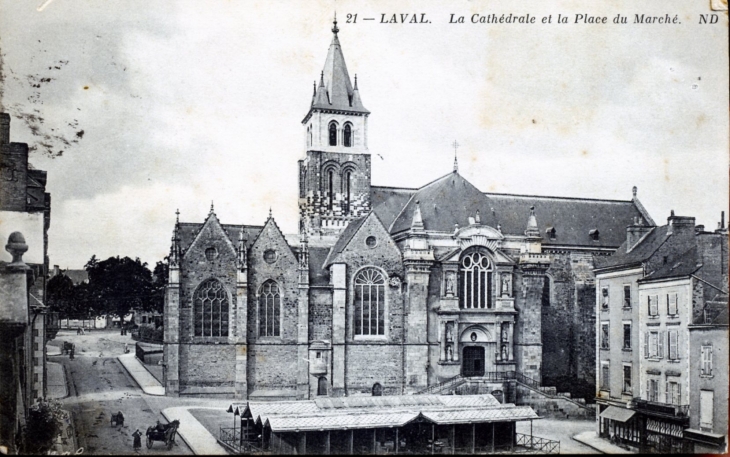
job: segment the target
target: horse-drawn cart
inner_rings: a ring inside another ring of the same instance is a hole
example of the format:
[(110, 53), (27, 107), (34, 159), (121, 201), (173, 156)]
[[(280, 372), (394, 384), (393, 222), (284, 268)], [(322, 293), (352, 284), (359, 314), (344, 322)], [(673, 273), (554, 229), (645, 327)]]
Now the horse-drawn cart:
[(75, 345), (72, 343), (65, 341), (63, 343), (62, 350), (62, 354), (68, 354), (75, 349)]
[(164, 442), (168, 450), (172, 448), (175, 443), (176, 432), (179, 425), (179, 420), (175, 420), (168, 424), (163, 424), (159, 423), (155, 426), (149, 426), (146, 433), (147, 441), (147, 447), (148, 449), (152, 448), (153, 442), (158, 441)]
[(111, 426), (114, 426), (115, 424), (119, 426), (124, 426), (124, 416), (120, 410), (119, 412), (111, 414)]

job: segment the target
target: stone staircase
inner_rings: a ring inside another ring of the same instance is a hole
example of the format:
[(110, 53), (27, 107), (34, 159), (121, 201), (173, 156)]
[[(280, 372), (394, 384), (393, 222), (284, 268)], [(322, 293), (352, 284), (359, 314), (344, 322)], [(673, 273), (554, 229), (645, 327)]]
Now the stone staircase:
[(541, 417), (578, 418), (595, 418), (595, 408), (586, 404), (583, 398), (572, 398), (570, 392), (558, 392), (555, 387), (543, 386), (538, 382), (515, 371), (507, 372), (491, 372), (479, 377), (465, 377), (458, 375), (415, 393), (419, 394), (452, 394), (463, 395), (488, 394), (496, 390), (502, 390), (505, 400), (520, 405), (531, 406)]

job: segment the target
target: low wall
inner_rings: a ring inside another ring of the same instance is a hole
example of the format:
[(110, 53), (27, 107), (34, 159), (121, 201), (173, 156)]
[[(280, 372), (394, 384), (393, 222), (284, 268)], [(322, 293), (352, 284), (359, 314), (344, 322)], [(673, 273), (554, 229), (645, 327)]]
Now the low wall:
[(566, 398), (559, 396), (554, 396), (547, 393), (538, 392), (518, 383), (516, 386), (516, 404), (530, 406), (534, 409), (536, 413), (542, 417), (565, 418), (595, 418), (595, 409), (587, 406), (581, 406)]

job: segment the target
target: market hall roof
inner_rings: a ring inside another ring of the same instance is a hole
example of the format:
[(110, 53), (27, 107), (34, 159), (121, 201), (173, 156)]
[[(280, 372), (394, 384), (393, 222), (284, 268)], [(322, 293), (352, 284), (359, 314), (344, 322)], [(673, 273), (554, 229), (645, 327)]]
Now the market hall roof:
[(291, 432), (313, 430), (337, 430), (402, 426), (418, 418), (422, 418), (438, 424), (474, 423), (481, 422), (503, 422), (540, 419), (530, 406), (516, 406), (512, 404), (501, 404), (491, 395), (448, 396), (438, 395), (409, 395), (403, 396), (321, 398), (307, 401), (261, 402), (232, 403), (226, 411), (251, 418), (263, 425), (267, 425), (275, 432)]
[[(533, 205), (544, 246), (571, 246), (605, 248), (615, 249), (626, 240), (626, 228), (638, 217), (643, 218), (649, 226), (654, 223), (636, 198), (629, 200), (614, 200), (490, 193), (481, 192), (457, 172), (452, 172), (418, 189), (371, 186), (371, 204), (374, 211), (394, 236), (409, 229), (416, 202), (420, 202), (423, 221), (426, 231), (453, 233), (456, 224), (463, 227), (469, 224), (469, 217), (474, 217), (478, 209), (482, 224), (501, 229), (504, 235), (524, 235), (531, 208)], [(599, 236), (592, 238), (591, 231), (598, 231)], [(549, 234), (551, 228), (556, 231), (553, 239)]]

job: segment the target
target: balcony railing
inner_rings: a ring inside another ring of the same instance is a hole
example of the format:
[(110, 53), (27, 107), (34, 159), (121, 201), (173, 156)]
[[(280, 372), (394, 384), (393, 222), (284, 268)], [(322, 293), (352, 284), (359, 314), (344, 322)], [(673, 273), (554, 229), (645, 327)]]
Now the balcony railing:
[(222, 443), (226, 447), (238, 454), (245, 454), (260, 453), (262, 450), (260, 446), (260, 442), (257, 441), (241, 440), (241, 430), (236, 428), (230, 428), (220, 427), (219, 437), (218, 441)]

